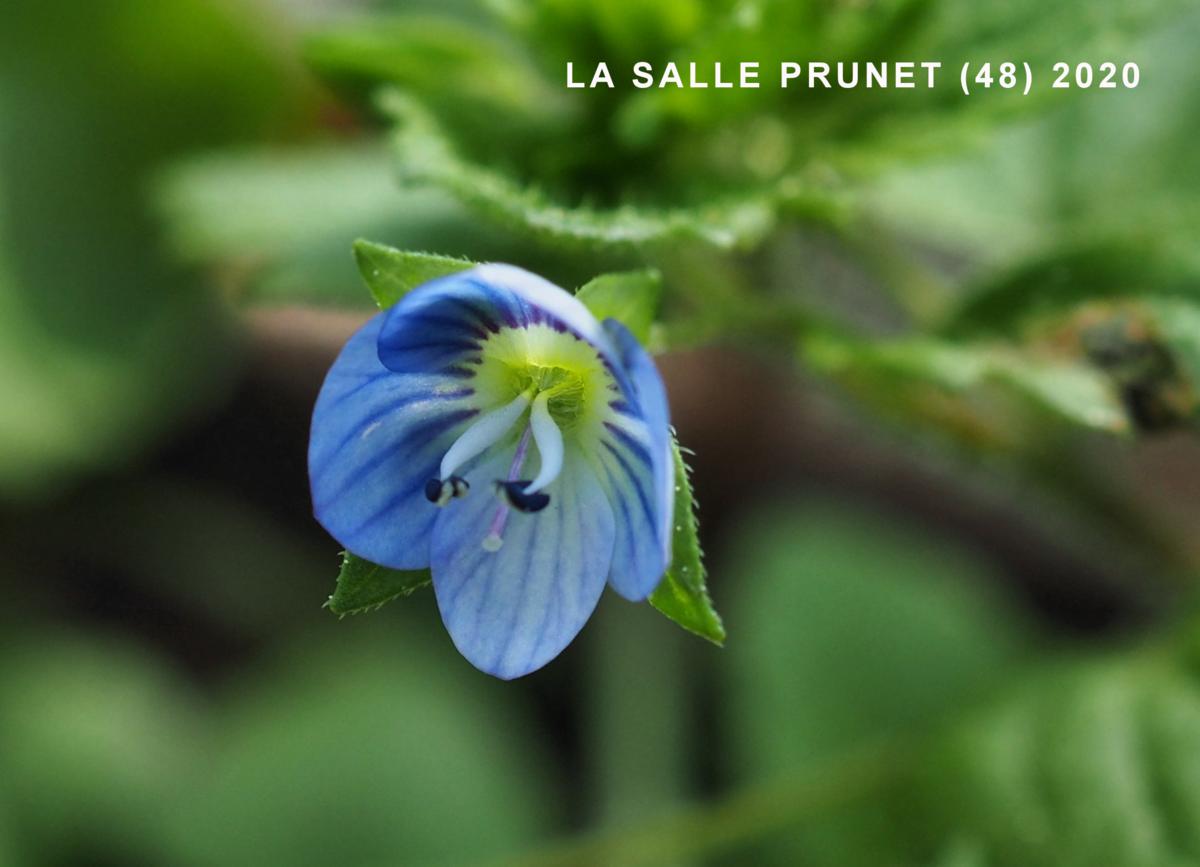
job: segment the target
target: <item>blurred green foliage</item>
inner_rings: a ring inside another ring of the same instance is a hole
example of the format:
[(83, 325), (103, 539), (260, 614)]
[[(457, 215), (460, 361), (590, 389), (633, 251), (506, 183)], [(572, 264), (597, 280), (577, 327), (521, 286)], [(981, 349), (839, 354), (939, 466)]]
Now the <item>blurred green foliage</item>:
[(73, 863), (103, 855), (120, 863), (385, 865), (402, 853), (406, 863), (455, 864), (529, 844), (554, 815), (530, 738), (495, 686), (434, 660), (414, 636), (405, 651), (377, 630), (343, 645), (320, 644), (245, 674), (239, 687), (218, 703), (203, 701), (181, 678), (140, 647), (104, 640), (31, 636), (5, 657), (0, 675), (0, 802), (23, 860), (3, 863)]
[(864, 749), (882, 747), (886, 769), (878, 783), (826, 811), (773, 822), (762, 840), (729, 863), (912, 864), (972, 863), (1003, 867), (1104, 864), (1120, 867), (1190, 864), (1200, 857), (1200, 776), (1194, 759), (1200, 734), (1200, 707), (1194, 651), (1186, 629), (1155, 645), (1063, 658), (1048, 666), (1034, 663), (1045, 644), (994, 592), (976, 564), (941, 540), (836, 504), (818, 502), (800, 510), (769, 510), (748, 524), (730, 558), (745, 586), (730, 625), (748, 646), (728, 663), (728, 716), (737, 765), (749, 779), (783, 781), (775, 790), (782, 800), (810, 781), (836, 792)]
[[(814, 503), (803, 509), (765, 511), (750, 518), (737, 543), (733, 580), (745, 585), (730, 625), (744, 647), (727, 661), (729, 734), (740, 773), (752, 781), (824, 772), (829, 760), (879, 742), (910, 751), (913, 733), (928, 731), (1002, 682), (1032, 650), (1028, 629), (992, 593), (986, 574), (969, 556), (946, 543), (863, 512), (828, 503)], [(877, 797), (836, 819), (804, 828), (794, 839), (759, 855), (754, 863), (897, 863), (899, 841), (907, 838), (902, 810)], [(903, 797), (902, 787), (884, 794)]]
[(279, 671), (227, 709), (213, 761), (184, 794), (169, 833), (190, 864), (202, 865), (312, 864), (385, 865), (401, 860), (417, 864), (460, 864), (531, 844), (554, 816), (530, 735), (498, 690), (459, 669), (445, 669), (446, 655), (436, 664), (414, 639), (402, 650), (391, 630), (334, 647), (318, 646), (279, 663)]
[(114, 640), (90, 640), (44, 633), (20, 638), (11, 643), (0, 666), (0, 799), (17, 832), (17, 846), (42, 863), (69, 863), (84, 852), (106, 852), (131, 862), (152, 861), (159, 854), (146, 830), (163, 821), (165, 805), (176, 797), (202, 763), (202, 729), (197, 698), (179, 676), (139, 649)]
[(960, 724), (935, 750), (920, 780), (932, 819), (930, 831), (968, 840), (988, 865), (1085, 865), (1101, 863), (1122, 867), (1190, 864), (1200, 857), (1200, 769), (1195, 761), (1200, 740), (1200, 700), (1195, 673), (1167, 654), (1142, 652), (1125, 658), (1082, 662), (1037, 676), (1001, 701)]
[(294, 120), (300, 106), (297, 82), (239, 14), (202, 0), (186, 0), (169, 6), (126, 0), (94, 4), (13, 0), (0, 13), (0, 274), (0, 400), (11, 409), (0, 416), (0, 498), (54, 487), (70, 474), (123, 460), (134, 442), (145, 442), (173, 419), (210, 396), (229, 362), (222, 350), (222, 318), (211, 294), (163, 255), (148, 198), (151, 171), (188, 149), (259, 137)]

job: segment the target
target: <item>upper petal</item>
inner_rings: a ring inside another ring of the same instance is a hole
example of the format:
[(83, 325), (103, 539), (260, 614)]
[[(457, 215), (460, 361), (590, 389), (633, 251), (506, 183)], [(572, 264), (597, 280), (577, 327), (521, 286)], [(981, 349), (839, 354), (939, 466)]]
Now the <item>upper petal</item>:
[(506, 680), (537, 670), (556, 656), (576, 635), (591, 614), (601, 594), (613, 554), (614, 530), (612, 510), (589, 465), (577, 455), (568, 456), (562, 473), (552, 487), (550, 504), (540, 512), (529, 514), (509, 512), (501, 548), (493, 552), (481, 547), (501, 503), (489, 491), (494, 481), (505, 477), (511, 453), (496, 448), (466, 476), (472, 487), (469, 496), (446, 506), (434, 527), (432, 551), (433, 583), (443, 620), (458, 650), (477, 668)]
[(623, 325), (609, 318), (603, 326), (611, 338), (631, 386), (625, 401), (615, 401), (596, 455), (602, 482), (611, 502), (617, 526), (616, 546), (609, 581), (619, 594), (635, 602), (645, 598), (655, 589), (670, 564), (675, 481), (668, 407), (665, 389), (652, 359)]
[(438, 510), (422, 493), (426, 481), (437, 474), (440, 458), (478, 410), (472, 403), (473, 391), (468, 380), (433, 374), (395, 374), (380, 363), (376, 346), (385, 314), (378, 314), (349, 340), (327, 375), (313, 413), (308, 460), (314, 511), (319, 522), (347, 549), (371, 561), (402, 570), (429, 566), (429, 539)]
[(543, 324), (565, 333), (569, 333), (591, 345), (623, 391), (631, 388), (609, 335), (585, 305), (568, 292), (541, 277), (509, 264), (486, 264), (425, 283), (411, 292), (387, 312), (379, 342), (379, 358), (386, 367), (397, 372), (440, 372), (465, 377), (480, 361), (484, 341), (504, 328), (523, 328)]

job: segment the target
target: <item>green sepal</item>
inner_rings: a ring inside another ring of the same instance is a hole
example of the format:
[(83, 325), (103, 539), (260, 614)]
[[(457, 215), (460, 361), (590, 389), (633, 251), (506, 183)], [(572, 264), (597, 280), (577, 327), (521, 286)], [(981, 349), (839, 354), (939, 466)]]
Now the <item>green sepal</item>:
[(397, 570), (377, 565), (348, 552), (343, 552), (343, 559), (334, 594), (329, 597), (325, 607), (338, 616), (361, 613), (374, 610), (395, 599), (407, 596), (431, 583), (431, 574), (429, 570)]
[(672, 439), (672, 452), (675, 468), (676, 491), (674, 504), (672, 561), (661, 583), (649, 598), (650, 604), (660, 612), (683, 628), (720, 646), (724, 644), (726, 635), (722, 620), (714, 608), (706, 587), (706, 575), (698, 535), (698, 523), (690, 479), (690, 470), (683, 458), (678, 442)]
[(379, 309), (386, 309), (392, 306), (412, 290), (428, 281), (472, 268), (477, 264), (468, 260), (432, 254), (401, 251), (388, 246), (364, 240), (357, 240), (354, 245), (355, 261)]
[(612, 318), (621, 322), (642, 345), (648, 344), (662, 294), (662, 276), (655, 268), (635, 271), (604, 274), (593, 279), (578, 290), (576, 294), (598, 320)]

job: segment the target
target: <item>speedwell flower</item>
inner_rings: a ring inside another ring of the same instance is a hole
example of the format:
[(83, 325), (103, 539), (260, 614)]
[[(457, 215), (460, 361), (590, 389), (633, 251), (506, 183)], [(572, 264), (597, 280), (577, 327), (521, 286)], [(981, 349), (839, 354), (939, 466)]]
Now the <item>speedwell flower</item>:
[(625, 327), (611, 318), (601, 324), (577, 298), (541, 278), (511, 265), (483, 265), (421, 286), (365, 325), (346, 345), (326, 378), (313, 415), (309, 464), (315, 515), (346, 549), (368, 560), (397, 569), (430, 568), (441, 617), (460, 652), (479, 669), (508, 680), (546, 665), (573, 639), (594, 609), (606, 582), (625, 599), (642, 600), (655, 588), (669, 564), (674, 482), (666, 395), (653, 362)]

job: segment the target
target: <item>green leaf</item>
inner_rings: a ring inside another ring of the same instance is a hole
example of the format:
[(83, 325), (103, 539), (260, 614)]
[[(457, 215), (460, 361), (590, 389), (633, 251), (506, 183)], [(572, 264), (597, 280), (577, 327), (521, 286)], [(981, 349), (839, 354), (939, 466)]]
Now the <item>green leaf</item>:
[(705, 582), (706, 575), (698, 537), (698, 524), (690, 480), (690, 470), (683, 458), (677, 441), (673, 441), (672, 449), (675, 466), (676, 490), (674, 509), (673, 558), (662, 582), (649, 599), (652, 606), (685, 629), (718, 645), (723, 645), (726, 635), (721, 619), (713, 607)]
[(397, 248), (407, 250), (437, 249), (451, 237), (457, 249), (470, 250), (477, 260), (545, 262), (527, 245), (515, 244), (512, 237), (483, 224), (473, 212), (438, 189), (399, 192), (385, 181), (391, 170), (391, 153), (382, 140), (335, 147), (326, 144), (279, 148), (238, 150), (187, 158), (160, 175), (154, 190), (172, 248), (180, 257), (213, 270), (235, 300), (249, 304), (314, 304), (359, 307), (367, 304), (357, 269), (345, 253), (358, 237), (386, 238)]
[[(627, 249), (671, 242), (696, 241), (726, 250), (752, 248), (776, 226), (776, 195), (754, 192), (729, 195), (693, 208), (650, 208), (625, 205), (605, 210), (563, 206), (500, 171), (463, 158), (433, 116), (410, 97), (388, 90), (380, 100), (381, 109), (398, 124), (393, 139), (401, 181), (410, 184), (429, 184), (441, 188), (490, 219), (547, 241), (567, 245)], [(791, 191), (788, 200), (802, 200), (806, 197)]]
[(655, 269), (606, 274), (596, 277), (578, 290), (577, 296), (599, 320), (612, 317), (625, 325), (641, 344), (648, 345), (662, 293), (662, 281), (660, 273)]
[(399, 597), (407, 596), (431, 583), (429, 570), (406, 571), (391, 569), (370, 562), (344, 551), (342, 564), (335, 591), (326, 603), (326, 607), (335, 614), (341, 616), (374, 610)]
[(178, 268), (156, 242), (157, 231), (142, 191), (164, 163), (181, 155), (242, 140), (308, 111), (302, 85), (265, 33), (239, 10), (202, 0), (160, 4), (129, 0), (80, 5), (49, 23), (47, 6), (35, 0), (13, 0), (0, 15), (0, 111), (6, 131), (0, 141), (0, 405), (19, 409), (0, 413), (0, 499), (47, 496), (76, 476), (120, 465), (227, 390), (233, 371), (227, 316), (196, 274)]
[(1200, 696), (1195, 677), (1161, 654), (1144, 652), (1130, 659), (1081, 662), (1044, 674), (956, 726), (923, 765), (928, 771), (920, 787), (934, 834), (939, 828), (980, 841), (990, 853), (986, 863), (1002, 867), (1133, 867), (1194, 864), (1200, 859)]
[(520, 48), (498, 37), (495, 28), (484, 29), (460, 20), (416, 14), (377, 18), (363, 24), (344, 25), (309, 37), (305, 46), (305, 58), (320, 72), (332, 77), (395, 84), (437, 107), (443, 117), (468, 126), (461, 133), (490, 133), (490, 145), (513, 128), (542, 127), (557, 121), (572, 106), (564, 90), (544, 77)]
[(1161, 298), (1146, 302), (1144, 306), (1157, 325), (1158, 336), (1170, 351), (1179, 369), (1191, 383), (1194, 390), (1200, 392), (1200, 303), (1179, 299)]
[(203, 765), (195, 776), (175, 779), (173, 816), (164, 830), (170, 848), (154, 857), (116, 859), (115, 863), (162, 863), (212, 867), (254, 867), (262, 865), (367, 867), (395, 863), (426, 865), (477, 864), (530, 847), (553, 831), (560, 811), (544, 767), (544, 746), (525, 716), (518, 694), (465, 665), (449, 642), (426, 631), (430, 619), (411, 609), (392, 618), (362, 622), (350, 634), (298, 636), (276, 651), (272, 665), (240, 671), (238, 691), (222, 704), (218, 736), (203, 741)]
[(8, 635), (0, 675), (0, 816), (11, 819), (31, 860), (3, 861), (6, 865), (40, 863), (77, 863), (102, 853), (114, 863), (154, 863), (164, 856), (153, 841), (178, 793), (206, 766), (203, 705), (192, 684), (156, 651), (127, 641), (56, 634), (42, 623), (26, 636)]
[(1172, 427), (1195, 417), (1200, 400), (1200, 271), (1147, 245), (1087, 245), (1027, 263), (984, 286), (952, 317), (943, 330), (951, 338), (1020, 340), (1053, 348), (1060, 354), (1068, 353), (1108, 381), (1108, 389), (1120, 399), (1128, 416), (1141, 431)]
[[(876, 744), (903, 742), (933, 727), (972, 696), (1002, 682), (1014, 669), (1029, 639), (1015, 613), (991, 590), (995, 581), (978, 557), (951, 539), (888, 515), (824, 499), (803, 507), (759, 508), (733, 540), (725, 572), (736, 593), (730, 618), (739, 636), (738, 653), (723, 658), (734, 767), (760, 783), (803, 773), (820, 773), (834, 760)], [(753, 864), (908, 864), (899, 855), (899, 835), (884, 812), (868, 804), (852, 807), (845, 816), (800, 829), (769, 849), (774, 858), (745, 859)]]
[(388, 309), (413, 289), (431, 280), (469, 269), (476, 264), (466, 260), (425, 253), (406, 252), (365, 240), (358, 240), (354, 246), (355, 258), (361, 274), (380, 309)]
[[(845, 126), (845, 142), (828, 149), (830, 161), (851, 171), (886, 169), (909, 157), (920, 157), (985, 142), (994, 137), (997, 127), (1066, 102), (1074, 91), (1052, 88), (1048, 81), (1053, 63), (1072, 59), (1061, 57), (1061, 46), (1068, 43), (1079, 58), (1104, 54), (1141, 57), (1137, 39), (1154, 27), (1176, 21), (1187, 12), (1187, 0), (1145, 0), (1134, 5), (1123, 0), (1071, 0), (1050, 4), (1029, 0), (1006, 2), (979, 2), (975, 0), (942, 0), (910, 4), (912, 31), (879, 43), (875, 49), (895, 55), (936, 58), (943, 63), (937, 88), (923, 92), (883, 91), (836, 94), (826, 101), (836, 121), (839, 113), (850, 121)], [(977, 89), (966, 99), (957, 86), (958, 70), (969, 61), (973, 72), (989, 61), (995, 71), (1003, 62), (1029, 63), (1035, 80), (1028, 96), (1019, 89)], [(845, 111), (846, 96), (854, 100), (859, 111)], [(811, 122), (802, 114), (800, 124)]]
[(1103, 373), (1083, 363), (1051, 357), (1045, 358), (1010, 347), (988, 344), (960, 344), (924, 338), (911, 338), (875, 343), (825, 335), (810, 337), (803, 350), (807, 361), (824, 372), (838, 378), (859, 395), (905, 417), (927, 416), (985, 437), (994, 436), (1017, 421), (1001, 401), (1006, 391), (1074, 425), (1110, 432), (1125, 432), (1130, 425), (1117, 393)]
[(1060, 314), (1087, 302), (1118, 299), (1145, 299), (1155, 297), (1185, 298), (1200, 304), (1200, 274), (1192, 268), (1160, 253), (1151, 245), (1126, 242), (1105, 242), (1080, 245), (1064, 251), (1060, 250), (1026, 262), (983, 283), (970, 292), (968, 299), (949, 319), (941, 329), (943, 335), (959, 337), (1002, 334), (1011, 335), (1031, 320)]
[(394, 192), (379, 182), (388, 172), (388, 153), (381, 141), (334, 148), (327, 145), (298, 147), (284, 151), (277, 148), (224, 151), (181, 160), (161, 174), (155, 192), (159, 210), (165, 218), (174, 250), (191, 261), (257, 256), (299, 255), (299, 248), (319, 241), (333, 230), (348, 232), (352, 226), (373, 225), (402, 210)]

